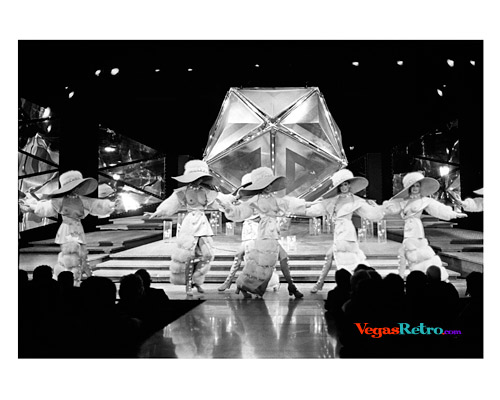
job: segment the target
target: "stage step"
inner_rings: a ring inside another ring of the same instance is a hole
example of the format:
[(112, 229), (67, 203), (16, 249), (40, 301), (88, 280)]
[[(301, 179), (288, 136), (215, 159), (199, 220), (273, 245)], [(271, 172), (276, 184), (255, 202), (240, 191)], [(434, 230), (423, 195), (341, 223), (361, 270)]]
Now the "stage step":
[[(133, 273), (140, 268), (146, 268), (155, 282), (169, 282), (170, 271), (169, 270), (169, 261), (163, 260), (109, 260), (96, 265), (93, 269), (94, 275), (99, 276), (105, 276), (115, 280), (119, 280), (121, 276)], [(323, 260), (290, 260), (290, 267), (293, 278), (297, 282), (316, 282), (323, 265)], [(223, 282), (227, 278), (232, 261), (213, 261), (210, 272), (206, 275), (206, 281), (213, 283)], [(398, 273), (398, 259), (388, 259), (380, 260), (374, 259), (367, 262), (380, 273), (382, 277), (390, 273)], [(333, 267), (326, 279), (327, 282), (334, 282), (335, 271)], [(460, 274), (449, 270), (450, 280), (458, 278)], [(279, 263), (275, 269), (279, 272)], [(280, 280), (284, 281), (284, 277), (280, 276)]]

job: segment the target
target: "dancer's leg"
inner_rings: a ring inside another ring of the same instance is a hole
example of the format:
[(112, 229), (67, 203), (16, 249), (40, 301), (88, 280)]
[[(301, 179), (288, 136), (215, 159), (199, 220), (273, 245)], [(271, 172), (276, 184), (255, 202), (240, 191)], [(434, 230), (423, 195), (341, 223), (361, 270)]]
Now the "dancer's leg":
[[(210, 265), (214, 258), (210, 238), (200, 237), (197, 246), (196, 252), (201, 255), (199, 262), (196, 265), (194, 270), (202, 274), (203, 278), (210, 268)], [(205, 293), (200, 283), (196, 283), (196, 278), (193, 282), (193, 286), (196, 288), (199, 293)]]
[(320, 275), (317, 282), (313, 286), (311, 290), (311, 293), (316, 293), (321, 290), (322, 290), (326, 277), (328, 274), (331, 268), (333, 263), (334, 249), (334, 245), (332, 245), (327, 252), (325, 256), (325, 261), (322, 268)]
[(218, 289), (218, 291), (224, 291), (227, 289), (229, 289), (236, 274), (241, 265), (244, 253), (244, 246), (242, 245), (240, 249), (234, 258), (233, 263), (230, 269), (229, 274), (224, 282)]
[(295, 285), (291, 276), (289, 264), (288, 259), (288, 255), (281, 245), (279, 245), (279, 253), (278, 255), (282, 274), (285, 278), (288, 284), (288, 289), (289, 295), (293, 295), (297, 298), (302, 298), (304, 295), (299, 291)]
[(186, 294), (189, 296), (193, 296), (192, 286), (193, 286), (192, 278), (194, 267), (194, 261), (193, 259), (189, 259), (186, 263), (185, 276), (186, 274)]

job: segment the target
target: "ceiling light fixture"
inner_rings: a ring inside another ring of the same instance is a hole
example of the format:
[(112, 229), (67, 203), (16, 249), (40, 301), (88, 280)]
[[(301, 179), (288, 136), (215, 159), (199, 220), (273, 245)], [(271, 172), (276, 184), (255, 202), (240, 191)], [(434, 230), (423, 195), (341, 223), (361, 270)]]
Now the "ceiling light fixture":
[(192, 72), (194, 70), (192, 68), (188, 68), (188, 72)]
[(74, 95), (74, 91), (71, 91), (68, 95), (69, 98), (71, 99)]
[(96, 76), (99, 76), (101, 72), (101, 70), (96, 70), (95, 73)]
[(475, 66), (475, 61), (474, 60), (470, 60), (471, 65)]
[(119, 72), (119, 68), (113, 68), (111, 71), (111, 75), (117, 75)]
[(355, 67), (359, 66), (359, 62), (355, 61), (351, 63), (353, 64), (351, 65), (357, 66)]
[(403, 65), (403, 61), (402, 60), (398, 60), (397, 63), (400, 67), (401, 66)]
[(454, 65), (454, 61), (451, 59), (447, 59), (447, 62), (450, 67), (453, 67)]

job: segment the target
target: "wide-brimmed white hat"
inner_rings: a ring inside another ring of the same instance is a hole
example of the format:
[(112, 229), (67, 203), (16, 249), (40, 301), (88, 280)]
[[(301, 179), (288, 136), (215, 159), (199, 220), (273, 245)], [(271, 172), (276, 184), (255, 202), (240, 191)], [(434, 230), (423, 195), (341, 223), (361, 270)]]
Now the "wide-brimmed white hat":
[(439, 189), (440, 185), (438, 181), (434, 178), (426, 177), (420, 172), (410, 172), (405, 175), (402, 182), (403, 184), (403, 189), (398, 193), (392, 197), (392, 199), (399, 198), (404, 198), (409, 196), (408, 189), (419, 181), (421, 186), (420, 193), (421, 196), (428, 196), (433, 194)]
[(480, 189), (473, 191), (476, 195), (477, 194), (483, 196), (484, 194), (484, 188), (480, 188)]
[(368, 180), (363, 177), (355, 177), (351, 171), (347, 169), (341, 169), (332, 175), (331, 179), (332, 181), (332, 186), (323, 196), (323, 198), (328, 198), (336, 196), (339, 192), (339, 188), (342, 183), (346, 182), (350, 182), (350, 192), (354, 194), (359, 192), (364, 189), (368, 186)]
[(201, 160), (191, 160), (185, 163), (184, 170), (184, 174), (180, 176), (171, 177), (181, 183), (190, 183), (202, 177), (209, 177), (211, 182), (213, 180), (213, 176), (211, 174), (207, 163)]
[(243, 195), (249, 195), (258, 193), (270, 185), (271, 191), (275, 192), (286, 188), (286, 178), (283, 176), (275, 176), (271, 168), (265, 167), (260, 167), (253, 170), (250, 175), (251, 184), (247, 186), (239, 192)]
[(240, 189), (245, 188), (251, 184), (251, 173), (246, 173), (248, 174), (243, 175), (240, 186), (236, 189), (235, 188), (234, 192), (231, 194), (236, 195)]
[(76, 194), (81, 195), (87, 195), (93, 192), (97, 189), (98, 184), (95, 178), (83, 178), (81, 172), (74, 170), (70, 170), (60, 175), (59, 180), (61, 187), (48, 195), (46, 197), (55, 197), (60, 196), (72, 191)]
[(103, 199), (108, 197), (115, 193), (114, 189), (110, 186), (107, 184), (100, 184), (98, 187), (98, 198)]

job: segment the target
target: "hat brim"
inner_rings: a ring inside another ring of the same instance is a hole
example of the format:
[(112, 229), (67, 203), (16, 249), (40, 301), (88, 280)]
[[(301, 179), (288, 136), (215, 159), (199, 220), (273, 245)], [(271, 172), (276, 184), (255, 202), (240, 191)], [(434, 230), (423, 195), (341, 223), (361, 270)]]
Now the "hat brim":
[(423, 179), (413, 182), (411, 186), (406, 187), (403, 188), (400, 192), (393, 196), (390, 200), (396, 199), (400, 199), (405, 198), (410, 196), (408, 191), (410, 187), (415, 183), (420, 182), (421, 186), (420, 194), (422, 197), (429, 196), (433, 194), (439, 190), (440, 185), (438, 181), (434, 178), (424, 177)]
[(359, 192), (366, 188), (369, 183), (367, 179), (363, 177), (352, 177), (354, 178), (347, 179), (341, 182), (336, 186), (329, 189), (322, 197), (326, 199), (326, 198), (330, 198), (334, 197), (340, 193), (340, 185), (345, 182), (350, 182), (350, 192), (354, 194)]
[(270, 186), (272, 192), (280, 191), (286, 188), (286, 178), (283, 176), (269, 176), (258, 181), (252, 183), (245, 188), (240, 191), (241, 195), (247, 196), (252, 195), (258, 194), (264, 189), (269, 186)]
[(241, 185), (232, 192), (232, 195), (236, 196), (241, 189), (245, 188), (251, 184), (251, 182), (248, 182), (248, 183)]
[(479, 189), (472, 192), (476, 194), (483, 196), (481, 195), (484, 195), (484, 188)]
[(87, 195), (93, 192), (97, 189), (98, 185), (96, 179), (92, 178), (85, 178), (83, 179), (79, 179), (71, 182), (63, 186), (57, 190), (49, 194), (47, 197), (57, 197), (65, 194), (72, 191), (79, 195)]
[(208, 177), (212, 179), (213, 181), (214, 177), (212, 175), (202, 172), (192, 172), (194, 173), (190, 173), (179, 176), (173, 177), (172, 178), (177, 181), (181, 183), (190, 183), (202, 177)]

